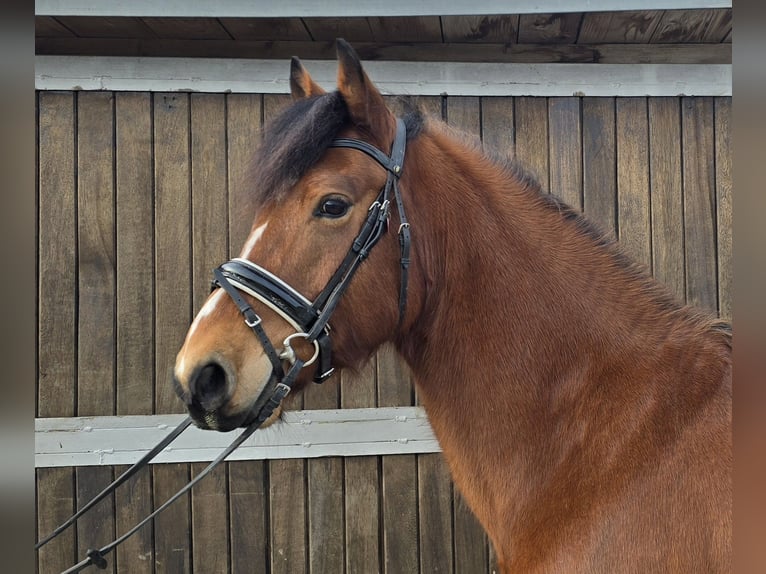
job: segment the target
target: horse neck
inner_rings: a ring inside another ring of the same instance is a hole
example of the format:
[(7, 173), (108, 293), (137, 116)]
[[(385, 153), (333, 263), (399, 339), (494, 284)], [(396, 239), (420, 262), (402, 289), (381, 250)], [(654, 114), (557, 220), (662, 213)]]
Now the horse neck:
[[(411, 144), (406, 167), (417, 166), (421, 170), (408, 175), (406, 199), (413, 230), (413, 261), (419, 277), (412, 288), (419, 289), (417, 315), (409, 332), (398, 340), (398, 348), (411, 366), (424, 404), (447, 456), (462, 449), (463, 465), (475, 457), (514, 456), (533, 443), (544, 453), (548, 421), (561, 412), (581, 413), (580, 397), (598, 392), (606, 380), (612, 386), (604, 392), (629, 397), (645, 391), (649, 397), (665, 382), (658, 377), (637, 378), (627, 373), (651, 373), (661, 358), (653, 350), (685, 348), (706, 326), (693, 311), (673, 302), (656, 283), (626, 261), (615, 247), (606, 246), (567, 210), (561, 210), (513, 174), (447, 134), (429, 131)], [(514, 448), (497, 444), (513, 438)], [(527, 461), (537, 457), (528, 447)], [(566, 445), (550, 445), (553, 450), (566, 449)]]

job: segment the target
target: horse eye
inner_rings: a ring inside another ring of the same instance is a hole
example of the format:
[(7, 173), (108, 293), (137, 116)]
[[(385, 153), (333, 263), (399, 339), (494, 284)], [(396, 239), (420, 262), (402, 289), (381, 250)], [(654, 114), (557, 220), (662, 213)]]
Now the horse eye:
[(342, 199), (336, 197), (332, 197), (323, 200), (320, 204), (318, 209), (316, 215), (332, 218), (339, 218), (345, 215), (350, 207), (348, 203)]

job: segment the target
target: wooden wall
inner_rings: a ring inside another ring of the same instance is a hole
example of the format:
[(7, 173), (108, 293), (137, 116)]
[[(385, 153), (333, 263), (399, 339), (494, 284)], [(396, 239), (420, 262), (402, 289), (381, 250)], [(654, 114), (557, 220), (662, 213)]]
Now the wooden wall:
[[(285, 96), (185, 93), (38, 92), (38, 417), (167, 413), (183, 411), (169, 384), (169, 372), (187, 327), (208, 292), (211, 270), (239, 249), (249, 229), (250, 219), (237, 211), (244, 193), (243, 174), (263, 121), (287, 101)], [(439, 454), (235, 462), (224, 464), (148, 528), (120, 547), (109, 561), (112, 572), (139, 573), (217, 572), (326, 573), (492, 572), (493, 559), (486, 538), (452, 486)], [(730, 98), (537, 98), (421, 97), (427, 109), (525, 162), (545, 186), (613, 232), (635, 258), (643, 262), (681, 298), (731, 317), (731, 227)], [(104, 544), (136, 522), (204, 467), (196, 463), (156, 465), (38, 554), (38, 572), (45, 574), (67, 568), (91, 546)], [(417, 404), (405, 367), (389, 349), (383, 349), (359, 375), (339, 374), (340, 383), (312, 388), (292, 403), (295, 408), (373, 407)], [(108, 467), (37, 469), (37, 536), (48, 533), (123, 469)]]

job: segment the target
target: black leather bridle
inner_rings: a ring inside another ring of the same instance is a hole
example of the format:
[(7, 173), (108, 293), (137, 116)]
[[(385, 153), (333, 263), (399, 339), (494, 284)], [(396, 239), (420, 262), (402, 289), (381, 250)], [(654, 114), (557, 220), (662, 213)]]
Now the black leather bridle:
[[(406, 145), (406, 130), (404, 122), (397, 118), (395, 136), (390, 157), (362, 140), (343, 138), (334, 139), (329, 147), (355, 149), (365, 153), (387, 170), (386, 183), (369, 209), (367, 217), (347, 254), (324, 288), (313, 302), (269, 271), (245, 259), (232, 259), (214, 270), (213, 289), (223, 288), (240, 310), (248, 327), (253, 331), (272, 365), (272, 376), (251, 409), (254, 418), (240, 435), (213, 461), (191, 481), (148, 516), (126, 533), (100, 549), (87, 549), (87, 557), (61, 574), (74, 574), (92, 564), (103, 570), (107, 568), (105, 556), (175, 501), (209, 473), (269, 418), (289, 392), (302, 368), (319, 361), (313, 381), (321, 383), (333, 374), (329, 321), (339, 301), (359, 267), (387, 229), (390, 215), (391, 197), (396, 203), (400, 224), (398, 229), (401, 272), (399, 300), (399, 327), (402, 323), (407, 304), (408, 274), (410, 259), (410, 226), (406, 218), (398, 183), (402, 170)], [(169, 435), (59, 527), (35, 545), (36, 550), (63, 532), (87, 511), (145, 466), (180, 435), (192, 422), (188, 416)], [(282, 351), (278, 352), (261, 325), (261, 319), (241, 294), (249, 294), (273, 310), (297, 330), (284, 341)], [(293, 338), (302, 338), (314, 346), (314, 355), (305, 361), (296, 355), (290, 343)], [(283, 367), (284, 360), (291, 365), (286, 373)]]

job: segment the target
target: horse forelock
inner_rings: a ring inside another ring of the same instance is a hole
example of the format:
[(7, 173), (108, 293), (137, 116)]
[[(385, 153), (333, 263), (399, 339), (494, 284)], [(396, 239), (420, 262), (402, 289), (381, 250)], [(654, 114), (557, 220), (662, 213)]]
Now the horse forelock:
[[(341, 95), (336, 91), (310, 98), (295, 101), (265, 126), (261, 143), (257, 147), (249, 174), (253, 189), (252, 199), (256, 206), (284, 199), (290, 190), (321, 157), (341, 130), (350, 120), (347, 106)], [(405, 120), (408, 140), (420, 133), (423, 123), (423, 118), (419, 110), (405, 104)]]
[(336, 91), (307, 99), (295, 101), (265, 126), (261, 143), (256, 150), (250, 174), (253, 185), (253, 199), (256, 205), (282, 199), (290, 188), (294, 186), (312, 165), (316, 163), (348, 119), (348, 110), (341, 96)]

